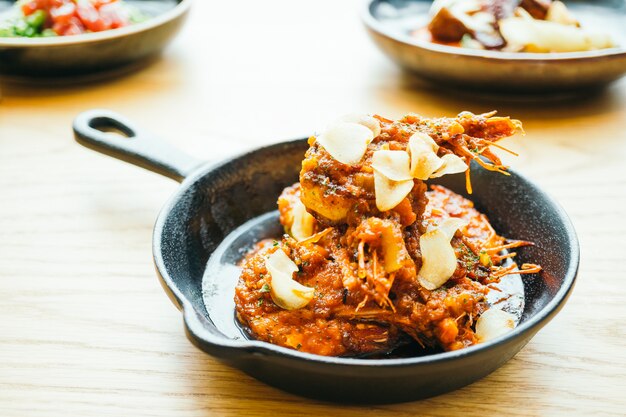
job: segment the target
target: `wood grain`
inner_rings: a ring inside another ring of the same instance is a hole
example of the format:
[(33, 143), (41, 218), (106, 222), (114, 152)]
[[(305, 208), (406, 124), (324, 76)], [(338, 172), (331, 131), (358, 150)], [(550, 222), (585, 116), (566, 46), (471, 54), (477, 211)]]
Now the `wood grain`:
[[(626, 297), (623, 247), (626, 230), (626, 84), (624, 80), (595, 96), (533, 103), (477, 96), (429, 86), (401, 72), (372, 46), (357, 18), (358, 1), (250, 1), (197, 1), (188, 24), (161, 59), (143, 70), (121, 78), (74, 86), (1, 85), (0, 129), (0, 416), (319, 416), (383, 416), (610, 415), (626, 415)], [(505, 159), (540, 184), (563, 205), (577, 227), (582, 247), (582, 264), (576, 289), (564, 310), (511, 361), (491, 375), (466, 388), (425, 401), (376, 407), (343, 406), (312, 401), (280, 392), (222, 364), (194, 348), (185, 338), (179, 312), (171, 305), (155, 278), (151, 257), (151, 229), (159, 208), (176, 188), (175, 182), (86, 150), (73, 142), (70, 122), (79, 111), (96, 107), (115, 109), (197, 156), (215, 160), (259, 145), (308, 134), (342, 113), (374, 112), (394, 118), (411, 111), (430, 115), (452, 115), (464, 109), (479, 112), (497, 109), (524, 121), (527, 135), (507, 142), (521, 157)]]

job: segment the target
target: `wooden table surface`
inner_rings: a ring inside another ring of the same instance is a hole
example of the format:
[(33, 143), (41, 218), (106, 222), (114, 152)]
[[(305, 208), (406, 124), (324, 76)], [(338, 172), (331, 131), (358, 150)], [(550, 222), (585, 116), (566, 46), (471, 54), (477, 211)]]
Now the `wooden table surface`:
[[(595, 96), (532, 103), (484, 97), (437, 89), (401, 72), (369, 42), (356, 13), (359, 1), (202, 1), (197, 1), (185, 28), (161, 59), (141, 71), (117, 79), (68, 87), (50, 87), (2, 84), (0, 107), (0, 416), (204, 416), (213, 415), (332, 416), (495, 415), (626, 415), (626, 273), (622, 265), (626, 218), (626, 79)], [(185, 337), (180, 313), (170, 303), (155, 277), (151, 255), (151, 231), (159, 208), (178, 185), (173, 181), (82, 148), (72, 140), (71, 121), (80, 111), (95, 107), (116, 110), (191, 153), (214, 160), (263, 144), (305, 135), (345, 112), (371, 112), (397, 118), (407, 112), (451, 116), (463, 110), (481, 112), (493, 109), (523, 120), (528, 136), (506, 140), (521, 156), (506, 161), (536, 181), (562, 204), (574, 221), (582, 247), (582, 262), (576, 288), (566, 307), (514, 359), (485, 379), (455, 392), (419, 402), (371, 407), (346, 406), (312, 401), (281, 392), (217, 361), (196, 349)]]

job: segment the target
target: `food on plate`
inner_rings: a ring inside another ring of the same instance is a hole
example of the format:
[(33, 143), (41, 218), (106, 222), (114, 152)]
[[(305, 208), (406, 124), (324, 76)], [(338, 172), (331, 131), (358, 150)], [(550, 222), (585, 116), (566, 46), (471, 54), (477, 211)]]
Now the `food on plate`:
[(476, 49), (484, 49), (517, 52), (534, 52), (539, 53), (584, 51), (610, 48), (615, 46), (610, 36), (605, 33), (584, 28), (562, 1), (544, 0), (434, 0), (430, 10), (430, 21), (427, 26), (418, 30), (414, 33), (416, 37), (438, 43)]
[(516, 253), (505, 251), (533, 243), (506, 239), (495, 232), (486, 216), (478, 211), (470, 200), (439, 185), (426, 186), (425, 180), (449, 174), (465, 173), (467, 191), (471, 193), (469, 163), (473, 160), (486, 169), (508, 175), (506, 168), (489, 147), (521, 130), (521, 122), (505, 117), (496, 117), (494, 112), (480, 115), (464, 112), (453, 118), (426, 118), (412, 113), (395, 122), (379, 116), (347, 116), (330, 125), (324, 132), (310, 138), (298, 183), (286, 188), (278, 198), (280, 221), (286, 233), (280, 240), (260, 241), (241, 263), (242, 271), (235, 293), (236, 314), (240, 323), (253, 338), (310, 353), (333, 356), (364, 356), (385, 354), (410, 341), (429, 348), (456, 350), (495, 338), (513, 328), (518, 318), (487, 301), (486, 295), (505, 275), (538, 273), (541, 267), (531, 264), (517, 265), (512, 259)]
[(145, 20), (138, 10), (128, 5), (123, 0), (20, 0), (15, 5), (0, 21), (0, 37), (41, 37), (74, 35), (92, 32), (98, 32), (122, 27)]

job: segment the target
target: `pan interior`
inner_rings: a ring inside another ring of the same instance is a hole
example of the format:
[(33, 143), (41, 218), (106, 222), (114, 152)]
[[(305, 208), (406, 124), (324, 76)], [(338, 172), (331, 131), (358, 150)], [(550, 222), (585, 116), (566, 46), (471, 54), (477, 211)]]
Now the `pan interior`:
[(217, 248), (209, 259), (203, 276), (202, 289), (204, 303), (207, 313), (217, 328), (222, 334), (231, 339), (247, 338), (247, 334), (239, 325), (235, 315), (234, 291), (241, 272), (239, 264), (243, 258), (253, 247), (260, 240), (279, 237), (282, 232), (278, 219), (278, 211), (273, 211), (250, 220), (231, 232)]
[[(217, 329), (226, 337), (230, 339), (245, 339), (250, 337), (236, 319), (234, 297), (235, 288), (241, 273), (240, 262), (256, 243), (264, 239), (279, 239), (284, 232), (279, 222), (279, 211), (272, 211), (250, 220), (237, 228), (226, 237), (209, 258), (202, 280), (202, 292), (206, 312)], [(488, 302), (495, 308), (502, 309), (515, 315), (518, 324), (521, 319), (524, 309), (524, 288), (522, 277), (518, 274), (505, 276), (498, 284), (492, 284), (492, 289), (487, 295)], [(393, 357), (401, 357), (420, 356), (426, 353), (416, 344), (402, 348), (398, 352), (394, 352)], [(512, 263), (507, 258), (505, 265)]]
[[(240, 273), (234, 266), (254, 241), (250, 237), (281, 236), (280, 226), (271, 213), (276, 210), (276, 200), (283, 188), (297, 181), (303, 155), (308, 146), (304, 139), (270, 146), (206, 169), (185, 181), (182, 188), (165, 208), (157, 223), (155, 254), (165, 284), (178, 299), (182, 299), (206, 320), (207, 331), (230, 339), (246, 337), (236, 325), (233, 302), (233, 287)], [(573, 229), (564, 213), (538, 188), (514, 172), (507, 176), (487, 171), (473, 163), (471, 167), (474, 195), (466, 195), (464, 175), (451, 175), (438, 179), (438, 183), (472, 200), (478, 210), (486, 214), (497, 232), (509, 238), (532, 241), (535, 246), (516, 249), (518, 263), (538, 263), (544, 268), (540, 275), (526, 276), (522, 279), (524, 304), (521, 320), (522, 324), (537, 314), (549, 303), (567, 280), (572, 281), (572, 264), (576, 262), (578, 250)], [(203, 277), (212, 274), (212, 283), (218, 290), (203, 291)], [(256, 230), (248, 224), (238, 231), (249, 229), (251, 234), (231, 233), (252, 219), (261, 228)], [(207, 265), (222, 268), (222, 272), (206, 271)], [(241, 239), (232, 244), (224, 239)]]

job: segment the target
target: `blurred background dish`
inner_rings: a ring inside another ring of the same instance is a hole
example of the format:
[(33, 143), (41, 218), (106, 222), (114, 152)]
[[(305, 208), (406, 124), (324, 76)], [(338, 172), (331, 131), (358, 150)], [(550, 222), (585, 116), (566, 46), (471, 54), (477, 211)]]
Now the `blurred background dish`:
[(379, 48), (399, 65), (427, 79), (450, 86), (494, 92), (520, 92), (529, 93), (569, 91), (598, 88), (618, 79), (626, 73), (626, 36), (621, 28), (626, 17), (626, 3), (619, 1), (570, 1), (564, 3), (581, 22), (583, 27), (593, 30), (600, 29), (614, 40), (614, 47), (589, 51), (538, 53), (502, 51), (483, 49), (474, 49), (435, 43), (414, 34), (421, 28), (425, 28), (431, 19), (429, 12), (432, 2), (428, 0), (367, 0), (362, 16), (370, 35)]
[[(179, 30), (188, 12), (192, 0), (125, 0), (125, 4), (141, 17), (138, 21), (116, 28), (95, 32), (72, 34), (72, 31), (65, 33), (72, 36), (57, 36), (48, 29), (42, 37), (38, 32), (34, 37), (27, 30), (26, 36), (0, 36), (0, 75), (8, 78), (73, 79), (78, 76), (90, 76), (107, 74), (113, 70), (140, 63), (159, 54)], [(12, 0), (0, 0), (0, 19), (10, 19), (16, 10)]]
[(109, 30), (127, 26), (145, 21), (147, 17), (139, 10), (123, 0), (17, 0), (13, 6), (0, 15), (0, 37), (27, 37), (31, 38), (42, 37), (68, 36)]

